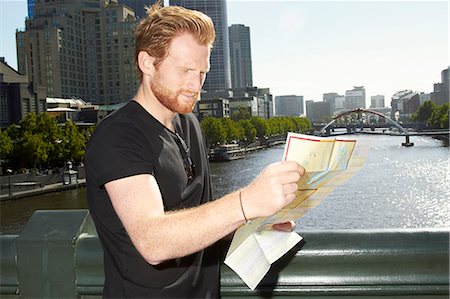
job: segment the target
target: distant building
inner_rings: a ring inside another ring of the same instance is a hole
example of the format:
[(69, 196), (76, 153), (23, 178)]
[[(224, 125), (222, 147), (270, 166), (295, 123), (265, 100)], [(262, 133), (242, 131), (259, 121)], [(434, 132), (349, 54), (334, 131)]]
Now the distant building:
[(60, 98), (47, 98), (46, 100), (47, 108), (46, 112), (57, 120), (58, 123), (64, 123), (67, 121), (72, 121), (78, 125), (92, 125), (97, 123), (109, 113), (107, 111), (99, 109), (99, 105), (94, 105), (87, 103), (81, 99), (76, 99), (72, 98), (68, 99)]
[(229, 27), (230, 62), (231, 66), (231, 70), (232, 88), (248, 87), (253, 86), (252, 71), (251, 45), (250, 34), (250, 28), (246, 26), (239, 24), (234, 24)]
[(28, 15), (28, 19), (32, 19), (34, 14), (34, 6), (35, 0), (27, 0)]
[(135, 17), (134, 11), (115, 0), (86, 0), (82, 1), (35, 1), (34, 6), (34, 17), (25, 21), (26, 31), (16, 33), (18, 64), (19, 73), (28, 75), (28, 81), (33, 82), (34, 93), (37, 86), (45, 86), (47, 95), (51, 97), (66, 98), (77, 97), (96, 104), (111, 104), (127, 101), (135, 95), (138, 83), (134, 61), (134, 30), (138, 22)]
[(246, 107), (249, 111), (251, 116), (258, 116), (267, 119), (273, 117), (274, 113), (273, 108), (273, 97), (268, 88), (260, 88), (252, 86), (254, 87), (236, 88), (231, 89), (233, 96), (230, 100), (230, 115), (232, 116), (234, 112), (238, 111), (240, 107)]
[(431, 95), (430, 93), (426, 93), (422, 92), (419, 94), (420, 104), (421, 106), (424, 102), (428, 101), (431, 101)]
[(338, 96), (340, 97), (336, 97), (334, 102), (335, 104), (334, 111), (331, 111), (332, 116), (333, 115), (337, 115), (345, 111), (347, 111), (346, 106), (345, 96)]
[(210, 71), (207, 76), (204, 84), (203, 89), (207, 91), (222, 90), (231, 88), (230, 56), (229, 49), (228, 23), (227, 18), (227, 13), (226, 0), (169, 0), (170, 5), (175, 5), (200, 11), (210, 16), (214, 23), (216, 34), (216, 38), (210, 59)]
[(146, 17), (146, 12), (145, 8), (146, 6), (150, 7), (151, 5), (155, 4), (157, 0), (119, 0), (119, 4), (123, 4), (131, 8), (135, 13), (136, 18), (142, 19)]
[(323, 96), (323, 102), (326, 102), (330, 104), (330, 111), (332, 115), (333, 115), (337, 114), (346, 109), (345, 102), (345, 96), (339, 95), (338, 93), (332, 92), (334, 93), (324, 93)]
[(351, 90), (347, 90), (345, 93), (346, 109), (351, 110), (358, 108), (366, 108), (365, 101), (365, 90), (364, 86), (353, 86), (355, 87)]
[(303, 96), (291, 95), (283, 95), (279, 96), (275, 96), (275, 115), (278, 116), (299, 116), (304, 114), (304, 101)]
[(45, 86), (33, 86), (28, 82), (28, 78), (24, 75), (22, 75), (8, 65), (2, 56), (0, 59), (0, 127), (3, 128), (7, 127), (14, 123), (18, 124), (28, 113), (33, 112), (37, 114), (46, 111), (46, 91)]
[(214, 99), (202, 100), (197, 102), (193, 112), (195, 113), (200, 121), (206, 116), (217, 117), (230, 117), (229, 99), (220, 98), (216, 98)]
[(438, 105), (441, 105), (450, 102), (449, 88), (450, 82), (449, 71), (450, 73), (450, 67), (449, 67), (441, 72), (441, 82), (439, 83), (435, 83), (433, 87), (433, 91), (431, 94), (430, 98), (432, 102)]
[[(236, 112), (243, 107), (247, 109), (250, 116), (258, 116), (266, 119), (273, 117), (273, 97), (268, 88), (248, 87), (236, 88), (224, 90), (210, 91), (202, 92), (201, 99), (197, 104), (198, 108), (194, 112), (200, 117), (201, 110), (200, 107), (207, 107), (202, 105), (204, 103), (214, 103), (210, 100), (220, 100), (218, 99), (228, 100), (228, 107), (225, 101), (224, 109), (229, 108), (229, 114), (225, 110), (223, 113), (223, 117), (232, 116), (234, 112)], [(220, 117), (220, 112), (216, 112), (216, 116)], [(220, 105), (216, 106), (220, 108)]]
[(306, 101), (306, 114), (308, 119), (313, 123), (322, 123), (327, 121), (330, 117), (331, 116), (330, 103), (326, 102), (315, 102), (311, 100), (307, 100), (309, 101)]
[(392, 96), (391, 105), (391, 116), (395, 116), (398, 110), (399, 120), (402, 121), (409, 120), (414, 112), (418, 110), (420, 103), (420, 97), (418, 93), (410, 90), (404, 90), (396, 93)]
[(371, 101), (370, 108), (381, 108), (385, 107), (385, 99), (384, 95), (377, 95), (375, 96), (371, 96)]

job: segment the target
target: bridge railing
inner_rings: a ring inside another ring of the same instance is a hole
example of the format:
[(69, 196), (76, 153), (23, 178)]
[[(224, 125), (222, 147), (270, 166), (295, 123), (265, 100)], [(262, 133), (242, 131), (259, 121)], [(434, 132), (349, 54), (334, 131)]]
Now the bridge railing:
[[(444, 229), (403, 229), (308, 231), (299, 233), (304, 237), (304, 241), (275, 263), (258, 288), (253, 291), (247, 288), (240, 278), (226, 266), (222, 265), (221, 292), (222, 297), (237, 298), (249, 297), (260, 298), (276, 297), (343, 298), (449, 298), (449, 238), (450, 228)], [(66, 210), (64, 211), (37, 211), (31, 218), (20, 235), (6, 235), (0, 236), (1, 257), (0, 262), (0, 298), (96, 298), (101, 296), (104, 278), (102, 250), (88, 211), (84, 210)]]

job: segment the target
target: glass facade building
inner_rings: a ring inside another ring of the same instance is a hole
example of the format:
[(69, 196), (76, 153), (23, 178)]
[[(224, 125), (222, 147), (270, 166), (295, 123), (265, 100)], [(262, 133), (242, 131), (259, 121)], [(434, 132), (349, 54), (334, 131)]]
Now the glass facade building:
[(225, 0), (170, 0), (169, 4), (183, 7), (200, 11), (210, 16), (214, 23), (216, 34), (216, 40), (213, 46), (210, 59), (210, 71), (207, 76), (203, 89), (209, 91), (227, 89), (231, 87), (230, 57), (229, 50), (229, 43), (227, 17), (227, 9)]
[(251, 46), (250, 33), (250, 28), (246, 26), (239, 24), (234, 24), (229, 27), (230, 60), (231, 64), (231, 72), (232, 86), (233, 88), (246, 87), (253, 86), (252, 71)]

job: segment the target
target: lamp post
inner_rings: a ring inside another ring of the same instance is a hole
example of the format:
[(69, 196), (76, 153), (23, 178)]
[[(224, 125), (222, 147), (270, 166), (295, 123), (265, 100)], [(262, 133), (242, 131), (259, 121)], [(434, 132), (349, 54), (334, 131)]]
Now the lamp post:
[(12, 189), (11, 178), (12, 170), (8, 168), (6, 171), (6, 172), (8, 175), (9, 192), (9, 196), (13, 195), (12, 194)]
[(72, 162), (68, 161), (67, 163), (67, 167), (68, 177), (69, 175), (68, 180), (70, 186), (72, 183), (71, 173), (72, 169)]

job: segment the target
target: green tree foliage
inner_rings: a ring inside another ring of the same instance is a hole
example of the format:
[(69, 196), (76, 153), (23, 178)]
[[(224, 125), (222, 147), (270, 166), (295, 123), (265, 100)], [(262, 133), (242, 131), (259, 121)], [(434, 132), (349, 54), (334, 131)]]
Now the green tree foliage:
[(78, 164), (83, 161), (84, 156), (85, 152), (86, 140), (85, 136), (72, 121), (66, 121), (63, 132), (63, 139), (62, 143), (63, 147), (63, 157), (64, 161), (72, 161)]
[(43, 134), (34, 134), (29, 131), (24, 131), (16, 146), (14, 150), (13, 161), (17, 162), (20, 168), (34, 169), (40, 167), (47, 162), (48, 158), (49, 146), (43, 139)]
[(252, 117), (251, 116), (250, 121), (255, 129), (256, 129), (256, 136), (261, 139), (262, 138), (269, 135), (269, 126), (266, 120), (260, 117)]
[(248, 119), (242, 119), (235, 121), (228, 118), (217, 118), (207, 117), (200, 122), (202, 130), (209, 144), (213, 146), (220, 144), (237, 142), (240, 143), (250, 143), (258, 139), (266, 138), (272, 136), (283, 135), (289, 132), (298, 132), (305, 133), (311, 129), (311, 123), (307, 118), (301, 117), (279, 117), (267, 119), (259, 117), (252, 117)]
[(430, 127), (438, 129), (448, 129), (449, 127), (449, 116), (450, 112), (449, 103), (448, 103), (441, 105), (437, 106), (437, 105), (433, 107), (432, 113), (428, 119), (427, 123)]
[(201, 123), (201, 127), (208, 144), (212, 145), (223, 144), (227, 139), (227, 132), (220, 119), (211, 117), (205, 117)]
[(432, 113), (436, 106), (437, 105), (430, 101), (425, 101), (419, 108), (417, 112), (416, 112), (412, 115), (412, 119), (418, 121), (422, 122), (426, 122), (431, 116)]
[(245, 135), (245, 133), (242, 127), (238, 126), (236, 122), (233, 121), (229, 118), (221, 118), (222, 126), (225, 128), (226, 132), (226, 142), (228, 143), (232, 143), (236, 141), (244, 139)]
[(250, 116), (249, 108), (245, 107), (246, 106), (241, 106), (237, 111), (233, 112), (232, 117), (231, 115), (232, 120), (238, 122), (236, 121), (250, 119), (251, 115)]
[(9, 137), (8, 132), (4, 130), (0, 130), (0, 161), (4, 161), (4, 160), (8, 159), (8, 158), (10, 154), (13, 150), (13, 142), (11, 138)]
[(244, 140), (248, 142), (252, 142), (255, 141), (256, 136), (257, 132), (251, 121), (247, 119), (242, 119), (244, 120), (240, 120), (237, 122), (244, 132)]
[[(1, 159), (7, 163), (7, 166), (17, 170), (21, 169), (62, 167), (68, 160), (79, 164), (84, 158), (85, 147), (93, 128), (81, 130), (72, 122), (68, 122), (62, 126), (57, 124), (56, 120), (46, 113), (41, 113), (37, 115), (33, 113), (29, 113), (18, 125), (12, 125), (5, 131), (1, 132), (0, 146), (2, 150)], [(12, 143), (12, 151), (10, 148)]]

